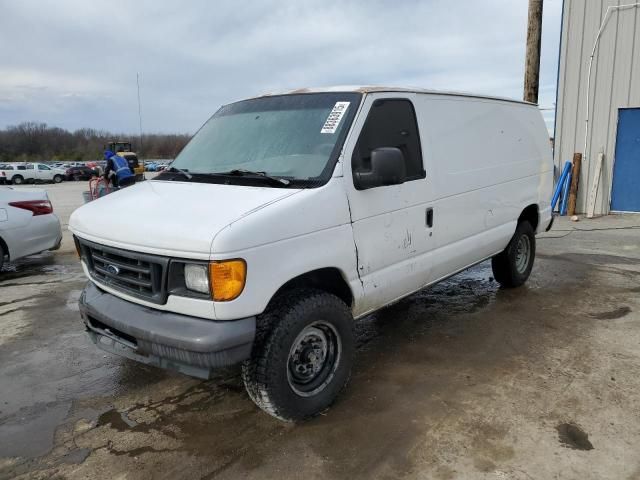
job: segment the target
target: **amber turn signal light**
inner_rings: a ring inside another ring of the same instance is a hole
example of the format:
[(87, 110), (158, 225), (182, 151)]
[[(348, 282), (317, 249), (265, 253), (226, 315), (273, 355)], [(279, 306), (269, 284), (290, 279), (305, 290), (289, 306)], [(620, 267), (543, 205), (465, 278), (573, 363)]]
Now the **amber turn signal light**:
[(75, 247), (78, 258), (82, 258), (81, 249), (80, 244), (78, 240), (74, 235), (73, 237)]
[(246, 262), (241, 259), (234, 259), (232, 260), (216, 261), (209, 263), (209, 276), (211, 293), (214, 301), (229, 301), (238, 297), (242, 292), (244, 288), (246, 279)]

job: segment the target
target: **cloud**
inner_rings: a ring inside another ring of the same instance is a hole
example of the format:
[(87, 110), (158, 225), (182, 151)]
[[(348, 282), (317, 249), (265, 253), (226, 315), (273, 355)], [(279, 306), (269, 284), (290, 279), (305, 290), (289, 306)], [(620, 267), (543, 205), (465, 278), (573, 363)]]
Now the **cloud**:
[[(406, 85), (521, 97), (526, 28), (527, 2), (502, 0), (474, 1), (361, 1), (285, 2), (270, 0), (240, 3), (229, 1), (152, 2), (53, 0), (0, 1), (0, 43), (3, 57), (0, 66), (0, 127), (33, 119), (69, 128), (91, 127), (119, 131), (137, 132), (136, 73), (140, 71), (144, 129), (152, 132), (194, 132), (221, 104), (265, 92), (290, 88), (344, 84), (379, 84)], [(554, 101), (561, 0), (546, 0), (540, 103), (549, 107)]]

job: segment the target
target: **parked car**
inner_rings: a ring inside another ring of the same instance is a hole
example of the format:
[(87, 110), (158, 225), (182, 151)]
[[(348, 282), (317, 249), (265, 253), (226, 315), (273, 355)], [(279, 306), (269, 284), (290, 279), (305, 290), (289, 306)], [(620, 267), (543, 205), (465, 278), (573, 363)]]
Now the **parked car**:
[(0, 164), (0, 174), (5, 178), (5, 182), (8, 183), (22, 184), (24, 182), (34, 178), (34, 174), (33, 169), (27, 170), (27, 164), (11, 164)]
[(38, 163), (28, 162), (26, 163), (8, 163), (0, 165), (0, 171), (4, 172), (5, 176), (7, 182), (17, 185), (24, 183), (46, 182), (51, 181), (55, 183), (59, 183), (65, 179), (65, 170), (51, 167), (43, 163)]
[(65, 172), (65, 176), (66, 180), (88, 180), (95, 176), (96, 176), (96, 170), (86, 166), (81, 167), (72, 167), (68, 168)]
[(12, 261), (30, 255), (59, 248), (62, 240), (61, 226), (58, 217), (54, 214), (52, 205), (45, 190), (39, 189), (15, 189), (11, 187), (5, 186), (0, 188), (0, 268), (7, 258)]
[(65, 174), (66, 170), (62, 168), (54, 168), (46, 164), (42, 163), (32, 163), (33, 167), (35, 171), (35, 175), (34, 182), (50, 182), (58, 183), (62, 182), (65, 178)]
[[(536, 234), (550, 228), (553, 163), (545, 123), (536, 105), (509, 99), (408, 89), (362, 88), (311, 90), (246, 100), (223, 106), (196, 134), (167, 170), (157, 177), (78, 208), (68, 223), (90, 281), (80, 298), (81, 315), (91, 338), (99, 348), (145, 363), (208, 379), (213, 369), (242, 361), (242, 376), (249, 395), (260, 408), (283, 420), (300, 420), (325, 410), (347, 383), (355, 354), (354, 321), (489, 258), (495, 279), (504, 287), (516, 287), (526, 282), (534, 265)], [(146, 206), (144, 223), (131, 205)]]

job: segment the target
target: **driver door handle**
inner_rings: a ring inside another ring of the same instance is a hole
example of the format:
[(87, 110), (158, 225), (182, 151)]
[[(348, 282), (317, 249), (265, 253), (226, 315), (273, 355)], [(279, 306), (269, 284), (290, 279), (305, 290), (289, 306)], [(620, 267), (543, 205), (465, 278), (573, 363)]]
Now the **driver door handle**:
[(433, 208), (430, 207), (426, 209), (426, 225), (428, 228), (432, 228), (433, 226)]

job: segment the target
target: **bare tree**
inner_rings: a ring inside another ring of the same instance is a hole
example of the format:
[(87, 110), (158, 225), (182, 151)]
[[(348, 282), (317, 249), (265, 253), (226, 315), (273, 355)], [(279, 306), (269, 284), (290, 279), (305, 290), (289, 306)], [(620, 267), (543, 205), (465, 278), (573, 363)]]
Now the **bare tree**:
[[(102, 157), (104, 147), (109, 141), (118, 140), (126, 140), (134, 136), (125, 134), (116, 134), (104, 131), (88, 128), (79, 129), (72, 132), (58, 127), (51, 127), (44, 123), (32, 122), (26, 122), (0, 130), (0, 162), (17, 161), (79, 161), (94, 160)], [(145, 134), (142, 139), (145, 146), (145, 158), (174, 158), (190, 139), (190, 135), (184, 134)]]

